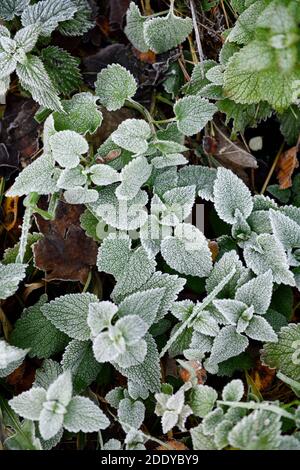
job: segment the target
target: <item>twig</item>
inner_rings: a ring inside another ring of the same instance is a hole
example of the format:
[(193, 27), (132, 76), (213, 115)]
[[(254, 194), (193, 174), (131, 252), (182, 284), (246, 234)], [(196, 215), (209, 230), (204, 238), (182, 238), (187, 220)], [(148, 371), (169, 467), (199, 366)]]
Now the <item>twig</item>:
[[(197, 47), (199, 58), (200, 63), (203, 64), (204, 60), (204, 56), (200, 35), (199, 28), (197, 23), (197, 19), (195, 7), (194, 0), (190, 0), (190, 6), (192, 17), (193, 24), (195, 32), (195, 35)], [(201, 73), (203, 79), (204, 77), (204, 71), (202, 66), (201, 68)]]
[(263, 195), (267, 187), (275, 169), (277, 165), (279, 159), (282, 153), (284, 146), (284, 142), (283, 142), (275, 158), (271, 168), (262, 188), (261, 193)]

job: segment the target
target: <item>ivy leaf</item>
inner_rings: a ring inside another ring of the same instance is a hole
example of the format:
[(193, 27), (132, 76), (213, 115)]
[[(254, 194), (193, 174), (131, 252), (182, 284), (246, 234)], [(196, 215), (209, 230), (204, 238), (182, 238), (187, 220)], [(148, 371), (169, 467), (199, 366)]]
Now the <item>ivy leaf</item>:
[(126, 25), (124, 31), (127, 37), (132, 44), (135, 48), (142, 52), (147, 52), (149, 48), (145, 41), (144, 36), (144, 24), (147, 19), (147, 17), (142, 16), (138, 7), (134, 2), (130, 2), (129, 8), (126, 14)]
[(172, 5), (167, 16), (152, 18), (146, 21), (144, 25), (144, 39), (149, 48), (156, 53), (163, 53), (177, 46), (183, 42), (192, 31), (193, 27), (192, 19), (188, 18), (182, 18), (175, 16)]
[[(48, 75), (46, 70), (42, 62), (38, 57), (28, 54), (24, 63), (18, 63), (16, 67), (16, 71), (21, 84), (24, 89), (30, 92), (34, 100), (45, 107), (55, 111), (62, 111), (62, 106), (56, 90)], [(34, 6), (38, 5), (44, 2), (40, 2)]]
[(3, 0), (1, 1), (0, 10), (0, 18), (7, 21), (13, 20), (14, 16), (20, 16), (23, 11), (29, 4), (31, 0)]
[(116, 195), (118, 199), (125, 200), (131, 199), (135, 197), (138, 193), (143, 184), (147, 182), (152, 172), (152, 166), (148, 164), (147, 159), (141, 156), (134, 159), (130, 162), (122, 169), (121, 174), (121, 184), (117, 187), (116, 191)]
[(63, 350), (69, 340), (68, 336), (56, 329), (50, 321), (45, 318), (41, 311), (41, 307), (47, 303), (47, 296), (43, 295), (35, 305), (24, 310), (21, 317), (17, 321), (11, 337), (12, 344), (22, 348), (30, 348), (29, 357), (48, 358)]
[(287, 326), (282, 327), (278, 335), (278, 343), (265, 344), (261, 355), (262, 362), (269, 367), (277, 369), (285, 375), (294, 380), (299, 381), (300, 379), (300, 324), (290, 324)]
[(206, 368), (211, 371), (211, 365), (216, 366), (214, 365), (229, 359), (230, 357), (234, 357), (245, 351), (249, 343), (248, 339), (240, 334), (236, 332), (235, 326), (228, 325), (222, 328), (219, 334), (215, 339), (212, 348), (210, 357), (206, 364)]
[(211, 387), (206, 385), (198, 385), (195, 387), (193, 387), (189, 395), (188, 403), (192, 410), (194, 415), (203, 419), (213, 408), (218, 396), (217, 392)]
[(174, 236), (172, 237), (166, 237), (161, 244), (161, 253), (168, 265), (180, 273), (201, 277), (206, 277), (210, 272), (212, 268), (212, 264), (211, 253), (208, 247), (207, 241), (204, 235), (195, 227), (189, 224), (179, 224), (175, 227)]
[(87, 323), (88, 309), (90, 303), (94, 302), (98, 299), (95, 295), (86, 293), (80, 294), (68, 294), (57, 298), (41, 307), (41, 310), (45, 317), (57, 328), (72, 338), (83, 341), (89, 339), (90, 335), (90, 330)]
[(237, 211), (239, 211), (246, 220), (252, 212), (253, 204), (251, 194), (249, 190), (242, 180), (235, 175), (232, 171), (224, 168), (219, 168), (217, 171), (217, 177), (214, 186), (214, 200), (215, 208), (220, 218), (230, 224), (235, 223)]
[(0, 299), (4, 300), (14, 294), (18, 288), (19, 283), (23, 280), (26, 274), (26, 269), (27, 265), (23, 264), (10, 264), (4, 265), (0, 263)]
[(62, 4), (60, 0), (43, 0), (33, 5), (28, 6), (23, 12), (21, 17), (22, 25), (25, 27), (33, 24), (37, 24), (41, 25), (41, 34), (45, 36), (49, 36), (57, 27), (60, 22), (72, 18), (76, 12), (77, 8), (71, 0), (67, 0)]
[[(74, 57), (68, 52), (56, 46), (49, 46), (41, 50), (41, 59), (53, 85), (61, 94), (67, 95), (78, 89), (82, 82), (82, 79), (79, 67), (80, 61), (78, 58)], [(63, 102), (63, 108), (67, 113), (69, 106), (75, 102), (75, 94), (70, 101)], [(64, 130), (55, 125), (57, 130)], [(78, 130), (71, 127), (67, 128), (71, 130)], [(86, 118), (86, 112), (81, 115)], [(71, 118), (69, 124), (72, 124)], [(68, 107), (67, 103), (71, 103)]]
[(145, 414), (145, 407), (143, 403), (139, 401), (134, 401), (129, 398), (125, 398), (120, 401), (118, 408), (118, 418), (120, 422), (128, 425), (136, 429), (140, 428), (144, 420)]
[(213, 116), (217, 110), (217, 107), (204, 98), (200, 98), (197, 96), (189, 96), (178, 100), (174, 106), (174, 112), (176, 117), (178, 129), (184, 134), (188, 136), (196, 134), (202, 130), (205, 126), (213, 117)]
[(81, 341), (74, 339), (68, 345), (63, 355), (62, 361), (63, 369), (71, 371), (73, 378), (73, 384), (75, 391), (79, 393), (87, 388), (96, 378), (101, 369), (101, 365), (95, 360), (92, 349), (92, 343), (89, 341)]
[(237, 289), (235, 297), (236, 300), (243, 302), (249, 306), (253, 305), (255, 313), (260, 315), (264, 315), (267, 311), (270, 305), (271, 300), (272, 296), (273, 284), (273, 279), (271, 271), (269, 270), (246, 283)]
[(25, 357), (29, 350), (30, 349), (23, 349), (10, 345), (4, 340), (0, 340), (0, 377), (6, 377), (18, 367), (21, 365)]
[(111, 134), (111, 138), (114, 143), (127, 150), (135, 154), (141, 154), (147, 151), (148, 147), (148, 143), (147, 140), (150, 136), (151, 132), (149, 124), (145, 121), (140, 119), (127, 119), (121, 123), (118, 127), (116, 131)]
[(243, 382), (239, 379), (235, 379), (237, 380), (233, 380), (227, 384), (224, 388), (222, 392), (222, 400), (226, 401), (230, 401), (237, 402), (241, 400), (244, 394), (244, 387)]
[(50, 137), (50, 145), (52, 153), (54, 160), (58, 162), (62, 167), (69, 168), (74, 168), (79, 164), (81, 155), (87, 153), (89, 148), (86, 140), (79, 134), (73, 131), (67, 130), (58, 132)]
[(275, 283), (295, 286), (295, 279), (289, 268), (287, 257), (283, 247), (279, 241), (272, 235), (268, 234), (260, 234), (253, 243), (246, 245), (244, 252), (244, 257), (247, 265), (254, 273), (258, 275), (270, 270), (272, 271), (273, 279)]
[(62, 22), (59, 24), (58, 29), (60, 33), (66, 36), (81, 36), (88, 31), (93, 27), (95, 23), (91, 19), (92, 9), (87, 0), (72, 0), (72, 3), (76, 6), (77, 10), (73, 18)]
[(108, 419), (98, 406), (95, 405), (90, 399), (83, 397), (75, 396), (70, 402), (67, 409), (63, 424), (66, 429), (71, 432), (77, 433), (81, 431), (86, 433), (99, 431), (101, 429), (106, 429), (110, 424)]
[(102, 105), (103, 105), (110, 111), (115, 111), (124, 106), (126, 100), (132, 98), (135, 94), (137, 90), (137, 84), (132, 74), (125, 68), (118, 64), (109, 65), (98, 74), (96, 84), (95, 82), (96, 89), (96, 93)]

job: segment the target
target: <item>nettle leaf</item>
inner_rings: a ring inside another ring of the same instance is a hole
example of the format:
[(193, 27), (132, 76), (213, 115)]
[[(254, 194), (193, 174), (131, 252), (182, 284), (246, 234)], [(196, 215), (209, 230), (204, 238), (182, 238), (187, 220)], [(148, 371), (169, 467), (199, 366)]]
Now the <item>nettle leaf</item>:
[(174, 153), (170, 153), (165, 155), (163, 154), (157, 157), (154, 157), (151, 161), (151, 162), (154, 167), (155, 168), (159, 169), (164, 168), (171, 166), (175, 166), (184, 165), (188, 163), (188, 160), (181, 154)]
[(63, 350), (69, 340), (68, 336), (60, 331), (48, 320), (45, 317), (41, 311), (41, 307), (45, 305), (47, 301), (47, 296), (43, 295), (35, 305), (24, 310), (21, 317), (17, 321), (11, 337), (12, 344), (22, 348), (30, 348), (29, 357), (48, 358)]
[(217, 393), (212, 387), (204, 385), (198, 385), (195, 387), (193, 387), (189, 395), (188, 403), (192, 410), (194, 415), (202, 418), (206, 416), (213, 408), (218, 397)]
[(300, 247), (300, 225), (290, 218), (281, 212), (277, 211), (271, 209), (269, 212), (270, 220), (274, 236), (282, 243), (283, 247), (287, 250)]
[(118, 417), (119, 421), (123, 424), (127, 424), (135, 429), (139, 429), (144, 421), (145, 415), (145, 407), (143, 403), (139, 401), (134, 401), (129, 398), (125, 398), (120, 401), (118, 408)]
[(59, 177), (57, 181), (57, 186), (58, 188), (67, 189), (71, 189), (75, 186), (80, 186), (84, 185), (87, 181), (87, 176), (83, 173), (84, 167), (80, 165), (79, 166), (69, 169), (65, 169), (61, 172)]
[(193, 427), (190, 431), (192, 439), (193, 447), (194, 450), (217, 450), (217, 448), (214, 442), (214, 440), (211, 436), (207, 436), (203, 431), (203, 427), (202, 423), (197, 426), (198, 427)]
[(88, 152), (89, 147), (87, 142), (81, 135), (76, 132), (68, 130), (58, 132), (50, 137), (50, 146), (52, 151), (53, 159), (63, 167), (68, 168), (72, 168), (76, 167), (79, 163), (82, 155)]
[(165, 288), (155, 288), (157, 289), (152, 289), (141, 292), (137, 292), (127, 297), (120, 303), (118, 313), (119, 317), (125, 316), (130, 314), (139, 316), (141, 318), (150, 326), (154, 323), (165, 293)]
[(165, 192), (162, 197), (162, 202), (157, 196), (152, 199), (151, 208), (151, 212), (159, 218), (161, 224), (166, 225), (175, 226), (186, 219), (191, 214), (195, 201), (195, 186), (186, 186), (184, 187), (175, 188)]
[(234, 26), (231, 30), (228, 36), (227, 40), (241, 45), (249, 43), (254, 37), (256, 26), (257, 19), (266, 7), (268, 2), (265, 0), (258, 0), (251, 5), (239, 16)]
[(26, 274), (26, 269), (27, 265), (23, 264), (10, 264), (4, 265), (0, 263), (0, 299), (4, 300), (12, 295), (17, 291), (19, 283), (23, 280)]
[(198, 193), (198, 196), (206, 200), (213, 201), (213, 188), (216, 177), (216, 170), (212, 168), (205, 167), (197, 165), (190, 165), (186, 167), (181, 169), (178, 174), (179, 178), (178, 182), (178, 186), (184, 186), (195, 185)]
[(118, 307), (110, 301), (103, 301), (95, 303), (89, 303), (89, 311), (88, 315), (87, 322), (91, 330), (91, 337), (95, 337), (105, 329), (109, 328), (112, 322), (113, 317), (114, 317), (118, 310)]
[(127, 119), (118, 126), (117, 130), (112, 133), (111, 136), (112, 141), (119, 146), (135, 154), (141, 154), (147, 151), (148, 147), (147, 139), (150, 137), (151, 131), (149, 124), (145, 121), (140, 119)]
[(144, 224), (147, 219), (148, 215), (145, 207), (148, 201), (148, 196), (146, 192), (141, 190), (130, 200), (119, 200), (116, 195), (115, 192), (118, 185), (114, 184), (103, 188), (99, 192), (99, 200), (95, 205), (95, 214), (112, 227), (122, 230), (133, 230), (138, 228)]
[(90, 330), (87, 323), (88, 309), (90, 303), (98, 301), (95, 295), (87, 293), (83, 293), (81, 294), (68, 294), (57, 298), (41, 307), (41, 310), (45, 317), (57, 328), (72, 338), (77, 339), (82, 341), (90, 339)]
[(214, 200), (215, 208), (220, 218), (230, 224), (235, 223), (237, 211), (241, 213), (245, 219), (251, 214), (253, 207), (252, 197), (250, 191), (240, 178), (239, 178), (230, 170), (223, 168), (218, 168), (216, 180), (214, 184)]
[(124, 106), (126, 100), (132, 98), (135, 94), (137, 90), (137, 84), (132, 74), (125, 68), (118, 64), (109, 65), (98, 74), (96, 84), (95, 82), (96, 90), (96, 94), (102, 104), (110, 111), (115, 111)]
[(10, 400), (9, 404), (14, 411), (20, 416), (27, 419), (34, 420), (39, 420), (40, 415), (42, 410), (43, 404), (46, 399), (46, 391), (42, 388), (36, 387), (24, 392)]
[(95, 432), (108, 427), (110, 423), (108, 419), (99, 407), (93, 403), (90, 399), (83, 397), (75, 396), (70, 402), (67, 408), (67, 411), (64, 418), (63, 424), (66, 429), (71, 432), (77, 433), (80, 431), (87, 433), (90, 432)]
[(245, 351), (249, 343), (248, 339), (244, 336), (236, 332), (235, 326), (228, 325), (222, 328), (219, 334), (215, 339), (212, 348), (210, 358), (206, 362), (206, 367), (209, 372), (214, 373), (215, 367), (218, 363), (222, 362), (230, 358), (230, 357), (234, 357)]
[(144, 25), (144, 38), (146, 43), (150, 49), (157, 53), (163, 53), (181, 44), (193, 30), (193, 24), (191, 18), (182, 18), (174, 15), (174, 6), (172, 3), (170, 9), (168, 16), (152, 18), (146, 21)]
[(62, 365), (64, 370), (70, 370), (73, 377), (73, 384), (75, 391), (79, 393), (84, 390), (94, 381), (101, 370), (101, 366), (94, 357), (91, 341), (79, 341), (75, 339), (70, 342), (65, 351), (62, 360)]
[(67, 0), (63, 3), (59, 0), (43, 0), (27, 7), (23, 12), (21, 17), (22, 25), (27, 26), (34, 24), (39, 24), (41, 27), (41, 34), (45, 36), (49, 36), (57, 27), (60, 22), (69, 19), (73, 17), (77, 10), (77, 9), (73, 1)]
[(282, 245), (273, 235), (267, 234), (259, 234), (252, 244), (247, 244), (244, 250), (244, 258), (248, 267), (253, 270), (254, 273), (258, 275), (270, 270), (272, 271), (273, 279), (275, 283), (295, 286), (295, 280), (293, 275), (289, 268), (287, 256)]
[(124, 31), (127, 37), (132, 44), (135, 48), (142, 52), (147, 52), (149, 48), (145, 41), (144, 36), (144, 23), (149, 18), (142, 16), (138, 7), (134, 2), (130, 2), (130, 4), (126, 14), (126, 25)]
[(101, 124), (103, 119), (103, 116), (100, 110), (98, 110), (96, 102), (98, 99), (89, 92), (75, 94), (70, 100), (61, 102), (65, 113), (53, 113), (55, 128), (58, 131), (70, 130), (84, 135), (87, 133), (94, 134)]
[(102, 164), (96, 164), (89, 168), (89, 172), (90, 178), (93, 183), (98, 186), (106, 186), (120, 181), (121, 180), (121, 176), (119, 172), (118, 172), (113, 168), (108, 165)]
[(6, 377), (18, 367), (21, 365), (25, 357), (29, 350), (30, 349), (22, 349), (10, 345), (5, 341), (1, 339), (0, 342), (0, 377)]
[(10, 76), (7, 76), (0, 79), (0, 95), (5, 95), (9, 88), (10, 84)]
[(204, 98), (200, 98), (197, 96), (189, 96), (178, 100), (174, 106), (174, 113), (176, 117), (178, 129), (183, 133), (188, 136), (196, 134), (202, 130), (205, 126), (213, 117), (213, 116), (217, 110), (217, 107)]
[(278, 342), (273, 344), (265, 344), (261, 356), (263, 363), (269, 367), (277, 369), (285, 375), (294, 380), (299, 381), (300, 379), (300, 324), (290, 324), (290, 325), (282, 327), (278, 335)]
[(260, 341), (277, 342), (277, 336), (273, 329), (266, 319), (255, 314), (249, 322), (249, 324), (245, 330), (245, 334), (251, 338)]
[(30, 52), (35, 46), (37, 42), (40, 33), (39, 26), (37, 25), (31, 25), (21, 29), (17, 31), (14, 38), (17, 48), (21, 49), (26, 53)]
[(146, 158), (141, 156), (134, 159), (130, 162), (122, 169), (121, 174), (121, 184), (117, 187), (116, 191), (116, 195), (118, 199), (125, 200), (134, 198), (138, 193), (140, 189), (143, 185), (149, 178), (152, 172), (152, 166), (148, 162)]
[(54, 382), (63, 371), (61, 365), (57, 362), (51, 359), (44, 360), (42, 365), (36, 372), (35, 378), (35, 382), (33, 383), (33, 387), (41, 387), (47, 390), (53, 381)]
[(233, 380), (227, 384), (224, 388), (222, 392), (222, 400), (226, 401), (230, 401), (237, 402), (241, 400), (244, 394), (244, 387), (243, 382), (239, 379), (235, 379), (237, 380)]
[[(42, 61), (38, 57), (28, 54), (24, 63), (17, 63), (16, 70), (20, 83), (24, 89), (28, 91), (37, 102), (45, 107), (55, 111), (62, 111), (62, 106), (55, 87), (50, 79)], [(39, 5), (40, 2), (34, 6)]]
[[(44, 66), (56, 90), (65, 95), (69, 94), (78, 89), (82, 82), (82, 79), (79, 67), (80, 59), (73, 56), (68, 52), (56, 46), (49, 46), (41, 50), (41, 56)], [(63, 106), (66, 112), (65, 106), (67, 102), (63, 102)], [(78, 130), (71, 127), (68, 128), (71, 130)], [(75, 100), (72, 96), (71, 103)], [(58, 128), (56, 130), (64, 130)]]
[(243, 302), (249, 306), (253, 305), (255, 313), (260, 315), (264, 315), (267, 311), (270, 305), (271, 299), (272, 298), (273, 280), (272, 272), (269, 270), (246, 283), (237, 289), (235, 297), (236, 300)]
[(14, 16), (20, 16), (23, 11), (29, 4), (31, 0), (3, 0), (1, 1), (0, 10), (0, 18), (7, 21), (13, 20)]
[(230, 445), (235, 448), (242, 450), (275, 450), (279, 447), (281, 435), (281, 425), (280, 416), (269, 411), (263, 410), (255, 410), (250, 415), (243, 418), (229, 433), (228, 438)]
[(190, 224), (180, 224), (175, 227), (174, 236), (172, 237), (166, 237), (161, 244), (161, 252), (163, 257), (170, 267), (183, 274), (201, 277), (206, 277), (210, 272), (212, 268), (212, 262), (211, 255), (206, 238), (198, 229)]
[(66, 190), (64, 193), (64, 197), (66, 202), (70, 204), (87, 204), (95, 202), (98, 200), (99, 196), (98, 192), (96, 190), (85, 188), (79, 186), (71, 189)]
[(94, 21), (91, 21), (92, 9), (87, 0), (72, 0), (72, 3), (76, 6), (77, 10), (73, 18), (62, 22), (59, 24), (58, 29), (60, 33), (66, 36), (80, 36), (90, 30), (94, 25)]
[(140, 229), (140, 237), (141, 243), (145, 250), (146, 250), (150, 257), (154, 257), (158, 254), (160, 250), (161, 240), (168, 236), (172, 236), (172, 228), (166, 225), (162, 225), (156, 216), (152, 214), (150, 214), (145, 223)]
[(230, 251), (225, 253), (221, 258), (214, 266), (209, 276), (206, 280), (206, 290), (208, 294), (212, 292), (227, 275), (235, 268), (236, 272), (232, 278), (220, 293), (220, 297), (226, 297), (233, 298), (235, 294), (238, 282), (242, 275), (242, 273), (245, 269), (242, 264), (236, 252), (234, 251)]

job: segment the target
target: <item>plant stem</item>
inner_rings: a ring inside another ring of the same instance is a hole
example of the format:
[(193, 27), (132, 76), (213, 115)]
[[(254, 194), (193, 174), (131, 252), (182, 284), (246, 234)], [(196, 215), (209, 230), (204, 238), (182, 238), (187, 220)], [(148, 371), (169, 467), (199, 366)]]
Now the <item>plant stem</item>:
[(129, 100), (126, 100), (125, 105), (129, 108), (137, 110), (139, 113), (143, 115), (143, 116), (148, 122), (151, 128), (152, 133), (155, 133), (155, 128), (153, 123), (153, 119), (151, 115), (147, 109), (144, 106), (137, 102), (131, 99), (127, 99)]
[(292, 414), (286, 411), (275, 405), (273, 405), (267, 402), (263, 403), (247, 402), (249, 403), (243, 402), (234, 402), (218, 400), (217, 403), (218, 405), (222, 405), (235, 408), (242, 408), (250, 410), (261, 410), (270, 411), (278, 415), (294, 421), (295, 421), (295, 416)]
[(275, 169), (277, 165), (279, 159), (282, 153), (284, 146), (284, 142), (283, 142), (275, 158), (271, 168), (261, 191), (261, 195), (263, 195), (267, 187)]

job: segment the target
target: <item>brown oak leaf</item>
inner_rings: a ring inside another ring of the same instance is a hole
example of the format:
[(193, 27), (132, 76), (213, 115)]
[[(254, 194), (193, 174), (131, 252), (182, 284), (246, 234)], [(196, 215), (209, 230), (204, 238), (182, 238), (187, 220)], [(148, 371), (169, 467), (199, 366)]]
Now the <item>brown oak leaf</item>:
[(292, 176), (295, 169), (299, 167), (299, 163), (298, 160), (297, 155), (299, 151), (299, 147), (298, 145), (282, 153), (278, 161), (277, 168), (278, 171), (277, 176), (279, 183), (281, 189), (289, 189), (292, 185)]
[(97, 245), (91, 238), (87, 237), (80, 225), (80, 216), (84, 210), (84, 206), (80, 205), (70, 205), (60, 200), (57, 207), (56, 215), (54, 220), (45, 220), (39, 215), (35, 215), (37, 226), (44, 237), (34, 245), (33, 249), (36, 267), (46, 272), (46, 281), (57, 280), (79, 281), (85, 285), (90, 269), (96, 264), (97, 250)]

